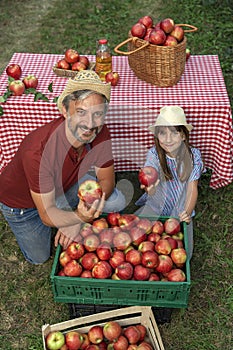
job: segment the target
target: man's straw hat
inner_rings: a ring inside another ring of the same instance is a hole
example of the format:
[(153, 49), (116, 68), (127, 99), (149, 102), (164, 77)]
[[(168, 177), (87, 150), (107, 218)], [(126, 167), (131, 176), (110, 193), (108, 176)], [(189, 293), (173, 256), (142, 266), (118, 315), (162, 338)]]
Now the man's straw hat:
[(64, 90), (59, 97), (57, 101), (57, 105), (60, 112), (62, 113), (62, 102), (65, 97), (74, 92), (80, 90), (91, 90), (96, 92), (105, 96), (108, 101), (110, 100), (111, 90), (111, 84), (109, 83), (103, 83), (99, 77), (97, 73), (96, 73), (92, 70), (83, 70), (79, 72), (78, 72), (76, 76), (72, 79), (69, 79)]
[(162, 107), (154, 125), (150, 125), (148, 129), (154, 133), (155, 133), (155, 128), (158, 126), (177, 126), (182, 125), (186, 127), (188, 131), (192, 131), (193, 127), (192, 125), (187, 123), (186, 118), (184, 111), (181, 107), (177, 106), (164, 106), (166, 107)]

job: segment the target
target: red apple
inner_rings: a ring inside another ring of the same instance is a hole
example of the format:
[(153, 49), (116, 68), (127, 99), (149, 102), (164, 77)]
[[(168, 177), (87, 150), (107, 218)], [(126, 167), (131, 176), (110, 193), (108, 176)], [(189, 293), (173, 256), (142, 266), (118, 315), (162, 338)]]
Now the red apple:
[(155, 245), (155, 251), (159, 254), (167, 255), (170, 254), (171, 250), (171, 246), (168, 240), (166, 239), (161, 238)]
[(152, 223), (149, 219), (145, 218), (140, 218), (138, 222), (137, 223), (137, 227), (143, 229), (147, 235), (148, 234), (151, 232), (152, 227)]
[(174, 23), (173, 19), (170, 18), (167, 18), (163, 19), (160, 23), (160, 28), (167, 34), (169, 34), (174, 28)]
[(144, 38), (147, 29), (145, 25), (139, 22), (135, 24), (134, 24), (131, 29), (131, 33), (133, 37)]
[(99, 259), (95, 252), (86, 252), (79, 260), (79, 261), (85, 270), (92, 270), (92, 269), (97, 262), (98, 264)]
[(139, 246), (140, 244), (141, 243), (146, 240), (147, 236), (147, 235), (144, 230), (137, 226), (134, 226), (130, 231), (130, 235), (132, 243), (135, 246)]
[(138, 328), (134, 325), (129, 325), (124, 329), (124, 333), (123, 333), (126, 338), (127, 338), (129, 343), (132, 344), (137, 344), (141, 336), (141, 334)]
[(137, 350), (152, 350), (154, 349), (150, 343), (145, 341), (144, 341), (138, 345)]
[(157, 273), (158, 272), (165, 273), (169, 272), (172, 268), (173, 266), (173, 262), (169, 255), (162, 255), (162, 254), (158, 256), (159, 260), (159, 262), (156, 268)]
[(142, 260), (142, 254), (139, 250), (135, 249), (130, 249), (125, 255), (125, 259), (126, 261), (131, 263), (134, 266), (139, 265), (137, 264), (141, 264)]
[(91, 270), (83, 270), (80, 276), (82, 278), (92, 278), (92, 274)]
[(155, 273), (153, 271), (150, 275), (148, 280), (151, 281), (160, 281), (160, 277)]
[(112, 257), (109, 260), (109, 262), (113, 269), (116, 269), (117, 266), (124, 262), (125, 262), (125, 256), (124, 252), (119, 250), (115, 250), (113, 253)]
[(186, 62), (188, 60), (191, 54), (191, 52), (189, 48), (186, 48)]
[(98, 344), (102, 342), (104, 338), (103, 329), (103, 327), (99, 325), (93, 325), (88, 331), (88, 337), (91, 343), (96, 344)]
[(65, 337), (61, 331), (51, 331), (47, 336), (45, 340), (47, 349), (52, 350), (57, 350), (61, 348), (65, 343)]
[(178, 42), (181, 42), (183, 40), (184, 36), (184, 32), (183, 28), (177, 25), (175, 25), (174, 28), (170, 34), (171, 35), (176, 38)]
[(91, 205), (94, 201), (99, 200), (102, 196), (102, 191), (101, 187), (98, 182), (94, 180), (89, 179), (85, 181), (79, 186), (78, 193), (78, 197), (84, 202), (88, 205)]
[(66, 251), (71, 258), (76, 260), (80, 258), (80, 257), (84, 255), (85, 251), (84, 245), (80, 243), (74, 242), (73, 242), (67, 247)]
[(79, 62), (81, 62), (85, 64), (88, 69), (90, 63), (88, 57), (86, 56), (79, 56)]
[(31, 88), (32, 88), (36, 89), (38, 85), (38, 78), (33, 75), (29, 75), (27, 76), (23, 79), (23, 83), (24, 83), (26, 89)]
[(144, 340), (147, 333), (147, 329), (146, 326), (145, 326), (142, 324), (137, 324), (136, 327), (140, 332), (140, 337), (139, 341), (142, 342)]
[(107, 344), (105, 340), (102, 341), (102, 342), (98, 344), (98, 349), (101, 350), (107, 350)]
[(155, 243), (159, 241), (161, 237), (158, 233), (153, 233), (153, 232), (149, 234), (147, 238), (147, 240)]
[(166, 234), (173, 235), (179, 233), (181, 229), (179, 220), (175, 218), (168, 218), (164, 223), (164, 230)]
[(82, 271), (82, 267), (80, 263), (75, 260), (70, 260), (72, 261), (68, 262), (67, 263), (64, 267), (64, 272), (66, 276), (72, 277), (76, 277), (81, 275)]
[(100, 240), (96, 234), (91, 234), (84, 238), (83, 243), (83, 244), (85, 248), (88, 252), (92, 252), (96, 251), (96, 250), (100, 243)]
[(154, 28), (147, 28), (147, 29), (146, 33), (143, 39), (144, 40), (149, 41), (149, 38), (150, 34), (153, 29)]
[(129, 345), (127, 350), (137, 350), (137, 345), (135, 344), (131, 344)]
[(158, 264), (158, 254), (154, 251), (150, 250), (152, 251), (147, 251), (143, 253), (142, 254), (142, 265), (149, 268), (155, 268)]
[(89, 344), (90, 346), (90, 341), (88, 337), (88, 334), (86, 333), (80, 333), (83, 339), (83, 341), (81, 345), (80, 349), (86, 349)]
[[(184, 245), (183, 240), (177, 239), (176, 238), (177, 244), (177, 248), (184, 248)], [(175, 239), (174, 236), (176, 235), (171, 236)]]
[(149, 38), (149, 42), (152, 44), (157, 45), (163, 45), (166, 39), (166, 35), (162, 29), (153, 29), (150, 34)]
[(150, 28), (153, 27), (153, 20), (151, 16), (146, 16), (148, 15), (141, 17), (139, 20), (139, 22), (143, 24), (146, 28)]
[(22, 71), (21, 67), (19, 66), (21, 65), (15, 64), (11, 64), (7, 66), (6, 71), (7, 75), (15, 79), (16, 80), (17, 80), (21, 77)]
[(92, 275), (94, 278), (101, 279), (106, 279), (111, 277), (112, 273), (112, 268), (110, 264), (106, 261), (99, 261), (99, 262), (95, 264), (92, 270)]
[(79, 71), (86, 70), (87, 68), (87, 66), (82, 62), (78, 61), (74, 63), (73, 63), (71, 68), (73, 72), (74, 71)]
[(111, 212), (107, 214), (107, 219), (108, 223), (112, 226), (117, 226), (118, 224), (118, 219), (119, 219), (121, 215), (120, 212)]
[(64, 59), (62, 59), (58, 61), (56, 65), (57, 68), (62, 69), (69, 70), (71, 67), (69, 63)]
[(59, 276), (64, 276), (62, 277), (66, 276), (64, 272), (64, 269), (62, 269), (56, 274)]
[(105, 76), (105, 80), (107, 83), (111, 83), (111, 86), (116, 86), (118, 84), (120, 77), (118, 72), (112, 71), (110, 72), (108, 72)]
[(94, 220), (92, 224), (94, 233), (98, 233), (102, 231), (102, 230), (107, 228), (109, 227), (108, 224), (107, 220), (103, 217), (101, 218), (97, 218), (99, 219)]
[(176, 46), (178, 43), (177, 39), (171, 35), (167, 35), (166, 39), (163, 45), (166, 46)]
[(169, 236), (164, 237), (166, 236), (163, 236), (163, 239), (169, 240), (168, 241), (170, 245), (172, 250), (178, 247), (178, 245), (177, 240), (172, 237), (173, 236), (167, 235)]
[(116, 341), (109, 343), (108, 344), (107, 350), (128, 350), (128, 346), (129, 344), (127, 339), (124, 335), (120, 335), (118, 339)]
[(186, 262), (187, 258), (187, 254), (185, 249), (183, 248), (175, 248), (177, 249), (173, 249), (171, 253), (171, 257), (173, 261), (176, 265), (179, 264), (184, 264)]
[(122, 232), (117, 233), (113, 238), (113, 244), (114, 248), (118, 249), (119, 250), (124, 250), (129, 247), (132, 241), (131, 237), (130, 236), (127, 232), (122, 231)]
[(65, 60), (69, 63), (74, 63), (78, 61), (79, 57), (79, 55), (77, 51), (73, 49), (69, 48), (71, 49), (67, 49), (65, 53)]
[(122, 332), (122, 328), (120, 324), (116, 321), (109, 321), (104, 325), (103, 329), (103, 333), (105, 338), (109, 341), (116, 341), (118, 339)]
[(147, 187), (150, 186), (156, 182), (158, 178), (158, 174), (155, 168), (150, 166), (145, 166), (139, 170), (138, 177), (139, 182), (143, 185)]
[(20, 96), (24, 93), (25, 89), (25, 87), (24, 83), (20, 80), (14, 80), (10, 82), (8, 87), (11, 92), (12, 90), (13, 95), (16, 96)]
[(69, 350), (75, 350), (79, 349), (83, 341), (83, 339), (80, 333), (76, 331), (70, 331), (66, 333), (65, 338), (65, 342), (68, 347)]
[(149, 240), (143, 242), (139, 245), (138, 249), (139, 251), (143, 253), (143, 252), (152, 250), (153, 251), (155, 246), (154, 242), (150, 241), (147, 241)]
[(130, 280), (132, 278), (134, 269), (133, 268), (132, 264), (128, 262), (123, 262), (116, 267), (115, 272), (116, 276), (118, 277), (122, 280)]
[(150, 268), (146, 267), (141, 264), (134, 266), (134, 271), (133, 278), (136, 280), (141, 280), (139, 281), (148, 280), (151, 272)]
[(68, 253), (66, 252), (68, 251), (64, 251), (60, 253), (59, 257), (59, 261), (60, 265), (64, 267), (68, 262), (72, 260), (72, 259)]
[(67, 345), (65, 344), (59, 349), (62, 350), (69, 350)]
[(163, 223), (159, 220), (157, 220), (153, 222), (152, 230), (150, 230), (154, 233), (158, 233), (160, 236), (164, 231), (164, 227)]
[(114, 232), (112, 228), (105, 228), (107, 229), (103, 229), (100, 233), (99, 236), (101, 244), (105, 242), (110, 244), (111, 246), (113, 241)]
[(96, 252), (97, 255), (100, 260), (109, 260), (112, 256), (112, 250), (110, 244), (106, 242), (102, 243), (99, 243), (101, 244), (97, 247)]
[(161, 29), (160, 25), (161, 23), (161, 21), (160, 21), (156, 23), (154, 27), (155, 30)]
[(100, 349), (99, 345), (94, 344), (90, 344), (90, 346), (89, 344), (85, 350), (100, 350)]
[(186, 280), (186, 276), (183, 270), (182, 270), (178, 268), (174, 269), (172, 269), (169, 273), (168, 271), (167, 277), (168, 281), (177, 282), (184, 282)]
[(118, 220), (118, 224), (120, 228), (124, 229), (129, 230), (134, 226), (135, 226), (138, 221), (139, 221), (139, 217), (134, 214), (129, 214), (125, 213), (127, 214), (121, 214), (120, 218)]
[(80, 235), (84, 238), (88, 236), (89, 235), (94, 233), (93, 228), (93, 226), (89, 223), (84, 223), (82, 226), (81, 230), (80, 231)]

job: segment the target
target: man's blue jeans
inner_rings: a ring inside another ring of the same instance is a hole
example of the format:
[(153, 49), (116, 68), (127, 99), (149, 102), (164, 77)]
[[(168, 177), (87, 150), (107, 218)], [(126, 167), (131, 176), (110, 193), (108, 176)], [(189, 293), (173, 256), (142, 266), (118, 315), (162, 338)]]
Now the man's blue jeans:
[[(42, 222), (36, 208), (23, 209), (11, 208), (0, 202), (0, 209), (9, 225), (17, 240), (19, 246), (26, 260), (34, 264), (40, 264), (46, 261), (50, 257), (51, 251), (51, 227), (45, 226)], [(125, 198), (121, 192), (115, 188), (115, 190), (105, 203), (104, 212), (121, 211), (125, 208)], [(77, 190), (79, 185), (75, 184), (64, 196), (58, 198), (56, 203), (58, 208), (70, 209), (76, 207), (78, 203)], [(86, 180), (86, 177), (81, 180)]]

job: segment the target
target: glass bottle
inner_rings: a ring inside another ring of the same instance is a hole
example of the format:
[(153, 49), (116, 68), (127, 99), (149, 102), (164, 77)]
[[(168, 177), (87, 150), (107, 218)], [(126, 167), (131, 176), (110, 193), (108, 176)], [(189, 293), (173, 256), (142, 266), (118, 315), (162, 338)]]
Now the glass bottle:
[(96, 72), (99, 76), (102, 81), (105, 81), (105, 76), (108, 72), (112, 71), (112, 57), (110, 49), (108, 44), (108, 40), (106, 39), (101, 39), (97, 41), (96, 60), (95, 70)]

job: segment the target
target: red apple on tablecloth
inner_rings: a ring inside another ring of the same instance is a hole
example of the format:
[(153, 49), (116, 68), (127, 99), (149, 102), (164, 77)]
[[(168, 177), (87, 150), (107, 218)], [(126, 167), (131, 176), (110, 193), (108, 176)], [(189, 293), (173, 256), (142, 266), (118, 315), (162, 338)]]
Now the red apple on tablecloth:
[(154, 251), (150, 250), (152, 251), (147, 251), (143, 253), (142, 254), (142, 265), (149, 268), (155, 268), (158, 264), (158, 254)]
[(160, 236), (164, 231), (164, 227), (163, 223), (159, 220), (157, 220), (153, 222), (153, 225), (151, 231), (153, 233), (158, 233)]
[(124, 262), (125, 262), (126, 258), (124, 252), (119, 250), (115, 250), (117, 251), (114, 251), (112, 256), (109, 260), (109, 262), (113, 269), (116, 269), (117, 266)]
[(102, 195), (102, 190), (100, 185), (97, 181), (89, 179), (80, 184), (78, 191), (78, 197), (88, 205), (94, 204), (92, 203), (96, 200), (97, 200), (101, 199)]
[(102, 342), (104, 338), (103, 329), (103, 327), (99, 325), (93, 325), (88, 331), (88, 337), (91, 343), (96, 344), (98, 344)]
[(100, 241), (99, 237), (95, 234), (91, 234), (84, 238), (83, 243), (83, 244), (85, 248), (88, 252), (92, 252), (96, 251), (96, 250), (100, 243)]
[(147, 29), (145, 25), (139, 22), (138, 22), (132, 26), (131, 31), (132, 36), (140, 38), (144, 38)]
[(137, 344), (141, 336), (141, 334), (138, 328), (134, 325), (130, 325), (125, 328), (123, 333), (126, 338), (127, 338), (129, 343), (132, 344)]
[(153, 29), (150, 34), (149, 38), (149, 42), (152, 44), (157, 45), (163, 45), (166, 39), (166, 35), (162, 29), (156, 29), (158, 30)]
[(142, 260), (142, 253), (137, 249), (130, 249), (125, 255), (125, 259), (126, 261), (131, 263), (134, 267), (135, 266), (139, 264), (141, 264)]
[(152, 241), (147, 240), (147, 241), (142, 242), (138, 247), (138, 250), (143, 253), (144, 252), (150, 250), (154, 250), (155, 246), (154, 242)]
[(139, 246), (140, 244), (141, 243), (146, 240), (147, 236), (147, 235), (144, 230), (137, 226), (133, 227), (130, 231), (130, 235), (132, 242), (133, 245), (135, 246)]
[(29, 76), (24, 77), (24, 79), (22, 80), (24, 84), (26, 89), (31, 88), (32, 88), (36, 89), (38, 85), (38, 78), (36, 76), (32, 75), (27, 75)]
[(81, 62), (85, 64), (88, 69), (90, 62), (87, 56), (79, 56), (79, 62)]
[(22, 71), (21, 67), (19, 66), (21, 65), (15, 64), (11, 64), (7, 66), (6, 71), (7, 75), (15, 79), (16, 80), (17, 80), (21, 77)]
[(68, 253), (66, 252), (68, 251), (64, 251), (60, 253), (59, 257), (59, 261), (60, 265), (64, 267), (68, 262), (72, 260), (72, 259)]
[(74, 63), (78, 61), (79, 57), (79, 53), (75, 50), (70, 48), (71, 49), (67, 49), (65, 53), (65, 60), (69, 63)]
[(167, 277), (168, 281), (177, 282), (184, 282), (186, 280), (186, 276), (183, 270), (182, 270), (178, 268), (176, 269), (172, 269), (169, 273), (168, 271)]
[(85, 270), (92, 270), (92, 269), (97, 262), (98, 264), (99, 259), (95, 252), (86, 252), (79, 260), (79, 261)]
[(176, 38), (178, 42), (181, 42), (183, 40), (184, 36), (184, 32), (183, 28), (177, 25), (175, 25), (174, 28), (170, 34), (171, 35)]
[(82, 267), (80, 263), (75, 260), (70, 260), (72, 261), (68, 262), (67, 263), (64, 267), (64, 272), (66, 276), (73, 277), (77, 277), (81, 275), (82, 271)]
[(175, 218), (168, 218), (164, 223), (164, 230), (166, 234), (173, 235), (179, 233), (181, 229), (179, 220)]
[(84, 245), (81, 243), (73, 242), (67, 247), (66, 251), (71, 258), (76, 260), (80, 258), (80, 257), (84, 255), (85, 251)]
[(178, 45), (178, 42), (176, 38), (170, 35), (167, 35), (166, 39), (163, 45), (166, 46), (174, 46)]
[(122, 232), (117, 233), (113, 238), (113, 247), (119, 250), (123, 250), (127, 249), (130, 245), (132, 241), (131, 237), (130, 236), (127, 232), (122, 231)]
[(161, 238), (155, 245), (155, 251), (159, 254), (167, 255), (170, 254), (171, 250), (171, 246), (168, 240), (166, 239)]
[(191, 54), (191, 52), (189, 48), (186, 48), (186, 62), (188, 60)]
[(141, 17), (138, 22), (142, 23), (146, 28), (150, 28), (153, 27), (153, 20), (151, 16), (146, 15), (146, 16)]
[(127, 262), (123, 262), (116, 267), (115, 272), (116, 276), (122, 280), (130, 280), (132, 278), (134, 269), (131, 263)]
[(118, 84), (120, 77), (118, 72), (112, 71), (110, 72), (108, 72), (105, 76), (105, 80), (107, 83), (111, 83), (111, 86), (116, 86)]
[(68, 347), (69, 350), (75, 350), (79, 349), (83, 341), (82, 335), (79, 332), (75, 331), (70, 331), (65, 334), (65, 342)]
[(138, 264), (140, 265), (136, 265), (134, 268), (133, 278), (136, 280), (145, 281), (143, 280), (148, 280), (151, 273), (151, 269), (142, 265), (143, 264)]
[(172, 268), (173, 266), (173, 262), (169, 255), (162, 255), (162, 254), (158, 256), (159, 260), (159, 262), (157, 266), (156, 267), (156, 271), (158, 272), (165, 273), (169, 272)]
[(112, 268), (108, 261), (102, 261), (102, 260), (95, 264), (92, 270), (92, 275), (94, 278), (101, 279), (106, 279), (111, 277), (112, 273)]
[(105, 242), (101, 243), (99, 243), (101, 244), (97, 247), (96, 252), (97, 255), (100, 260), (103, 260), (108, 261), (112, 256), (112, 252), (111, 245), (109, 243)]
[(158, 174), (156, 169), (153, 167), (149, 166), (145, 166), (139, 170), (138, 177), (139, 182), (143, 185), (147, 187), (153, 185), (151, 184), (155, 184), (158, 178)]
[(111, 212), (107, 214), (107, 219), (108, 223), (112, 226), (117, 226), (118, 224), (118, 219), (119, 219), (121, 215), (120, 212)]
[(122, 332), (122, 328), (120, 324), (116, 321), (110, 321), (106, 322), (103, 328), (103, 333), (105, 338), (109, 341), (116, 341), (118, 339)]
[(10, 82), (8, 87), (11, 92), (12, 92), (14, 96), (20, 96), (24, 93), (25, 89), (25, 87), (24, 83), (20, 80), (14, 80)]
[(175, 248), (177, 249), (173, 249), (171, 253), (171, 257), (173, 261), (176, 265), (179, 264), (184, 264), (186, 262), (187, 258), (187, 254), (185, 249), (183, 248)]
[(69, 70), (71, 67), (69, 63), (64, 59), (62, 59), (58, 61), (56, 65), (56, 67), (60, 69)]
[(65, 343), (65, 337), (62, 332), (58, 331), (52, 331), (47, 335), (46, 340), (45, 339), (47, 349), (52, 350), (57, 350), (61, 348)]
[(169, 18), (167, 18), (163, 19), (160, 23), (160, 28), (167, 34), (171, 33), (174, 28), (174, 23), (173, 19)]

